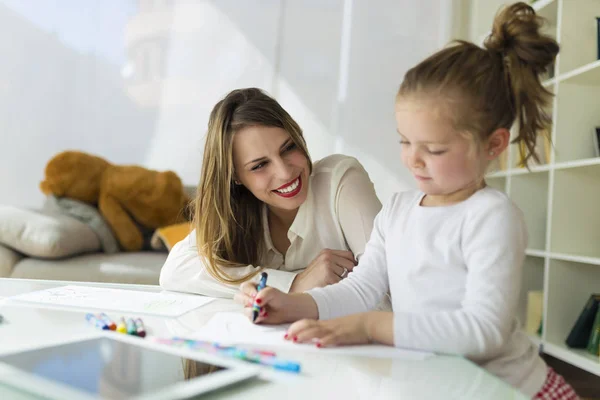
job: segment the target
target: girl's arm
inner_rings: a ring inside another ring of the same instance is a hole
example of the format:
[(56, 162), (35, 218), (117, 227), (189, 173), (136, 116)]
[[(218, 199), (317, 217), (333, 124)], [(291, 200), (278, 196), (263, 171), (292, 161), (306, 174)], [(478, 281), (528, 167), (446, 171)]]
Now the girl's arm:
[[(463, 229), (462, 248), (467, 269), (466, 286), (461, 308), (456, 310), (419, 313), (407, 311), (394, 313), (394, 342), (396, 346), (427, 350), (444, 353), (465, 355), (474, 359), (488, 359), (501, 351), (513, 329), (514, 318), (521, 284), (522, 266), (524, 260), (527, 243), (527, 234), (522, 212), (507, 200), (493, 206), (478, 210), (477, 214), (467, 220)], [(443, 282), (432, 282), (432, 290), (443, 290)]]
[[(207, 271), (199, 254), (194, 230), (188, 236), (173, 247), (160, 273), (160, 285), (163, 289), (184, 292), (195, 293), (207, 296), (225, 298), (233, 298), (239, 289), (239, 285), (230, 285), (219, 282)], [(269, 269), (269, 285), (287, 293), (296, 275), (291, 272)], [(242, 267), (229, 267), (225, 270), (233, 278), (241, 278), (261, 268), (249, 265)]]
[(373, 229), (363, 255), (357, 265), (347, 278), (337, 284), (311, 290), (307, 292), (314, 298), (318, 308), (319, 319), (330, 319), (354, 313), (366, 312), (375, 308), (388, 291), (389, 285), (387, 271), (387, 263), (385, 253), (385, 233), (389, 219), (389, 209), (393, 207), (398, 195), (395, 195), (392, 199), (375, 218)]

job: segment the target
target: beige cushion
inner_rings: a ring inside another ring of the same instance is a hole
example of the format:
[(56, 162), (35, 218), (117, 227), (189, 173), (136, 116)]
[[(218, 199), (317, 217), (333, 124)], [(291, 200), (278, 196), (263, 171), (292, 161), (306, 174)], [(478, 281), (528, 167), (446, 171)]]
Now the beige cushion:
[(59, 214), (45, 214), (32, 210), (23, 209), (11, 206), (0, 206), (0, 243), (16, 250), (28, 256), (44, 258), (60, 258), (88, 252), (100, 250), (101, 246), (99, 239), (92, 229), (85, 224), (73, 218)]
[(149, 252), (133, 252), (131, 253), (121, 253), (109, 254), (101, 253), (87, 254), (61, 260), (44, 260), (29, 258), (25, 258), (14, 267), (11, 278), (36, 279), (97, 282), (144, 284), (158, 285), (160, 270), (167, 257), (167, 253)]
[(4, 246), (0, 245), (0, 277), (9, 277), (11, 274), (14, 266), (23, 256), (19, 253), (11, 249)]

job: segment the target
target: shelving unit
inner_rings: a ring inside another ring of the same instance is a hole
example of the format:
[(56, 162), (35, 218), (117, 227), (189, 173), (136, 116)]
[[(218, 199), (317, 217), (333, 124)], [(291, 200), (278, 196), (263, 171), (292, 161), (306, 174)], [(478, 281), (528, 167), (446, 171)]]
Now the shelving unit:
[[(544, 78), (544, 85), (555, 95), (549, 111), (553, 118), (552, 141), (548, 159), (530, 169), (518, 168), (518, 149), (512, 145), (508, 150), (507, 169), (490, 173), (487, 178), (488, 185), (504, 190), (524, 212), (529, 232), (529, 246), (523, 272), (523, 284), (518, 314), (524, 324), (527, 306), (527, 291), (544, 290), (543, 335), (529, 335), (530, 339), (542, 348), (544, 352), (580, 368), (600, 376), (600, 358), (593, 356), (582, 349), (571, 349), (565, 344), (565, 340), (591, 293), (600, 293), (600, 160), (593, 147), (593, 129), (600, 125), (600, 62), (597, 52), (596, 16), (600, 17), (600, 0), (539, 0), (533, 4), (537, 13), (549, 21), (544, 30), (558, 39), (561, 49), (552, 73)], [(471, 5), (470, 39), (480, 44), (487, 35), (496, 12), (501, 6), (512, 2), (493, 0), (480, 1), (474, 0)]]

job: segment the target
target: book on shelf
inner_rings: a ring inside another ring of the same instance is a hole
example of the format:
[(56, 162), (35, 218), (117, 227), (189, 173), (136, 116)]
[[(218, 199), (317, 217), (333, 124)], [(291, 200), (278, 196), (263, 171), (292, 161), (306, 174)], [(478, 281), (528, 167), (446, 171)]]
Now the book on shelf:
[(566, 344), (572, 348), (586, 348), (591, 334), (600, 301), (600, 294), (592, 294), (589, 298), (566, 339)]
[(594, 154), (596, 157), (600, 157), (600, 127), (595, 127), (593, 134), (593, 140)]
[(599, 356), (600, 336), (600, 308), (596, 313), (594, 321), (587, 345), (587, 351), (595, 356)]
[(535, 335), (539, 335), (540, 328), (542, 323), (543, 309), (543, 291), (529, 291), (527, 294), (527, 308), (525, 330), (528, 334)]

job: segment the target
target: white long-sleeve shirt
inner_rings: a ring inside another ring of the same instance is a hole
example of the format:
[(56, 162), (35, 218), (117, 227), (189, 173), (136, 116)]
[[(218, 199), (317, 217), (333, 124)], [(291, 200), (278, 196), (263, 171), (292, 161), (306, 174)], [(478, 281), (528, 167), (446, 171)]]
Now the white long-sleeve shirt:
[[(362, 255), (371, 232), (374, 219), (381, 208), (381, 204), (376, 195), (373, 184), (365, 170), (355, 158), (339, 155), (331, 155), (314, 163), (309, 183), (307, 198), (300, 208), (287, 234), (291, 244), (284, 257), (273, 245), (267, 218), (268, 208), (263, 206), (262, 221), (264, 232), (264, 255), (258, 266), (250, 266), (226, 268), (226, 272), (233, 278), (243, 277), (260, 267), (269, 268), (268, 285), (288, 292), (297, 273), (305, 269), (323, 249), (351, 250), (357, 259)], [(203, 259), (199, 256), (196, 241), (195, 230), (189, 235), (173, 247), (161, 271), (160, 278), (160, 286), (168, 290), (188, 292), (217, 297), (232, 297), (239, 289), (237, 285), (226, 285), (215, 280), (206, 270)]]
[(527, 231), (521, 211), (501, 192), (488, 187), (478, 191), (465, 201), (450, 206), (424, 207), (420, 205), (424, 193), (412, 191), (396, 194), (376, 218), (371, 238), (357, 267), (340, 283), (307, 292), (316, 300), (320, 319), (328, 319), (371, 310), (389, 289), (392, 297), (394, 346), (464, 355), (531, 397), (541, 389), (546, 377), (547, 369), (536, 348), (519, 328), (515, 313), (521, 287), (522, 269), (527, 241)]

